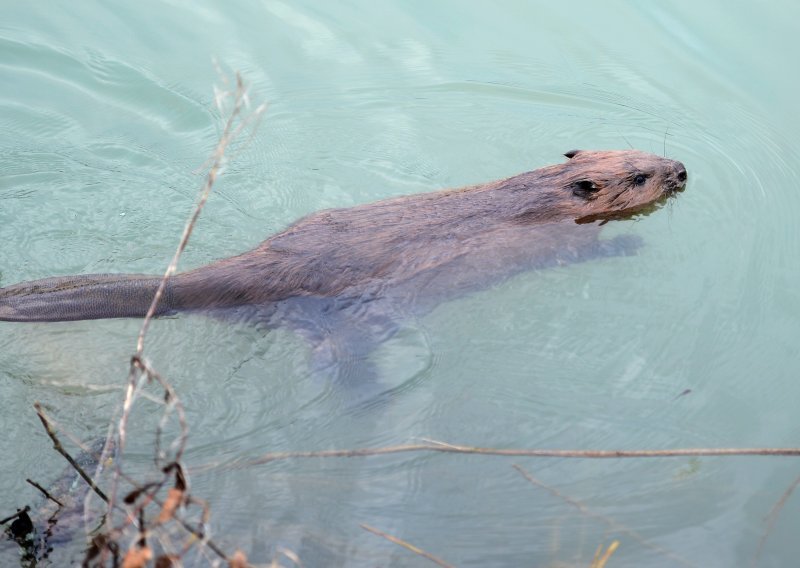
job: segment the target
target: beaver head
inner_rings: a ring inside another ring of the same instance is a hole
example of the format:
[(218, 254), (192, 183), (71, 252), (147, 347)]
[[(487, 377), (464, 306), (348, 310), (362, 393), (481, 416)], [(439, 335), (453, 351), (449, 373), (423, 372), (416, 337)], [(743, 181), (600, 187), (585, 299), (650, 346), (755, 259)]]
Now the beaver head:
[(634, 150), (598, 151), (573, 150), (566, 153), (567, 162), (543, 168), (509, 180), (516, 190), (526, 186), (540, 190), (530, 203), (522, 204), (518, 219), (528, 221), (540, 221), (558, 218), (570, 218), (579, 223), (630, 217), (635, 214), (648, 213), (685, 188), (687, 177), (686, 169), (680, 162), (648, 153)]
[(575, 220), (580, 223), (601, 219), (625, 218), (637, 213), (649, 212), (675, 194), (685, 188), (687, 177), (686, 169), (681, 162), (640, 151), (586, 151), (574, 150), (564, 154), (570, 160), (563, 165), (563, 187), (578, 200), (578, 214)]

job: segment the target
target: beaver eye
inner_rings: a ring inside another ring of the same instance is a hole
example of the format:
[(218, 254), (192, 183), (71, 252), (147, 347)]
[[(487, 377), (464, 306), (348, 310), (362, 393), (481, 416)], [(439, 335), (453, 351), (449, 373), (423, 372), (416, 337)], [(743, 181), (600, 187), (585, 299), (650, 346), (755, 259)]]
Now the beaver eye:
[(579, 180), (573, 184), (573, 193), (577, 196), (587, 198), (593, 193), (599, 189), (594, 182), (590, 180)]
[(644, 185), (648, 177), (644, 174), (638, 174), (634, 179), (634, 181), (635, 185), (639, 186)]

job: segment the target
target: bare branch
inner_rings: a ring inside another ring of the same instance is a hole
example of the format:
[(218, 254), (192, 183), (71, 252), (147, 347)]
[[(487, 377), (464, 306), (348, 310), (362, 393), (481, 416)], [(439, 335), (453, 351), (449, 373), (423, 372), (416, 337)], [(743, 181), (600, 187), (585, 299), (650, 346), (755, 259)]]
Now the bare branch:
[[(566, 495), (535, 478), (521, 466), (514, 464), (513, 467), (517, 471), (530, 483), (545, 490), (552, 495), (567, 503), (577, 509), (583, 516), (601, 521), (610, 528), (633, 539), (641, 545), (675, 561), (686, 566), (696, 566), (671, 551), (649, 541), (637, 532), (620, 523), (613, 518), (593, 511), (583, 503)], [(610, 553), (608, 553), (609, 557), (613, 550), (609, 547)]]
[(765, 519), (767, 525), (763, 534), (759, 541), (757, 550), (752, 562), (753, 567), (757, 566), (767, 540), (783, 508), (797, 487), (800, 483), (800, 476), (798, 476), (789, 486), (784, 492), (778, 501), (774, 505)]
[(64, 507), (63, 503), (54, 497), (46, 490), (40, 485), (29, 478), (26, 478), (26, 482), (33, 486), (43, 494), (45, 498), (55, 503), (60, 507)]
[(27, 514), (31, 510), (29, 505), (24, 507), (15, 513), (1, 520), (0, 521), (0, 525), (3, 525), (10, 521)]
[(65, 458), (75, 470), (87, 483), (101, 499), (108, 502), (108, 498), (102, 490), (97, 486), (93, 480), (63, 447), (55, 432), (54, 428), (38, 402), (34, 404), (35, 410), (47, 433), (53, 442), (55, 450)]
[(409, 543), (398, 538), (383, 532), (375, 528), (365, 524), (359, 524), (363, 529), (401, 546), (406, 549), (429, 560), (434, 563), (444, 568), (453, 568), (453, 566), (433, 555)]
[[(411, 452), (430, 452), (485, 455), (511, 457), (567, 458), (578, 459), (662, 458), (694, 456), (800, 456), (800, 448), (685, 448), (657, 450), (586, 450), (542, 449), (510, 449), (462, 446), (439, 441), (430, 441), (422, 444), (410, 444), (384, 447), (300, 452), (274, 452), (264, 454), (256, 458), (235, 461), (229, 467), (245, 467), (292, 459), (364, 457)], [(216, 463), (192, 468), (192, 472), (204, 471), (219, 467)]]
[[(229, 557), (209, 539), (206, 530), (211, 512), (205, 502), (190, 495), (184, 466), (180, 463), (184, 454), (189, 433), (184, 407), (176, 392), (165, 378), (157, 372), (144, 355), (144, 342), (152, 320), (159, 312), (159, 305), (177, 268), (178, 261), (188, 242), (216, 181), (222, 173), (233, 143), (245, 130), (257, 124), (266, 107), (261, 104), (252, 112), (247, 87), (239, 74), (235, 74), (235, 85), (220, 71), (223, 88), (215, 88), (214, 99), (219, 110), (226, 118), (215, 149), (207, 162), (208, 170), (196, 204), (185, 226), (176, 250), (155, 292), (138, 334), (135, 354), (131, 357), (124, 399), (116, 427), (117, 452), (106, 517), (105, 533), (96, 542), (93, 552), (102, 565), (107, 565), (110, 553), (116, 563), (118, 559), (120, 538), (131, 539), (131, 528), (135, 527), (139, 536), (136, 544), (126, 552), (139, 562), (149, 550), (144, 538), (155, 538), (167, 553), (161, 560), (173, 558), (182, 563), (186, 562), (184, 555), (194, 547), (203, 558), (209, 549), (226, 562)], [(160, 478), (142, 485), (123, 472), (123, 457), (129, 434), (128, 428), (132, 410), (140, 395), (164, 407), (155, 429), (154, 465), (158, 468)], [(124, 500), (126, 516), (117, 527), (114, 517), (121, 480), (132, 484)], [(170, 533), (177, 525), (188, 533), (180, 546), (172, 546)], [(181, 516), (191, 507), (202, 512), (198, 527)], [(180, 430), (166, 446), (162, 439), (171, 421), (176, 422)], [(145, 524), (151, 517), (144, 510), (152, 505), (160, 507), (160, 514)], [(107, 454), (114, 438), (114, 430), (110, 427), (103, 454)], [(158, 497), (168, 486), (171, 479), (175, 480), (166, 501)], [(158, 394), (149, 393), (146, 387), (159, 387)]]

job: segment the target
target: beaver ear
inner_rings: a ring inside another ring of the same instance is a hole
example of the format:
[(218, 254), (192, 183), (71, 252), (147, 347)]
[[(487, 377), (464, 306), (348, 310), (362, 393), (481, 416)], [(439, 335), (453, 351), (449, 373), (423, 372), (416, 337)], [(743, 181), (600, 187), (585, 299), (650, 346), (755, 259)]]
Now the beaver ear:
[(592, 194), (598, 190), (598, 188), (594, 182), (590, 180), (580, 180), (573, 183), (572, 188), (573, 194), (579, 197), (586, 198), (588, 199)]
[(564, 156), (570, 159), (572, 158), (580, 152), (580, 150), (574, 149), (576, 150), (571, 150), (565, 153)]

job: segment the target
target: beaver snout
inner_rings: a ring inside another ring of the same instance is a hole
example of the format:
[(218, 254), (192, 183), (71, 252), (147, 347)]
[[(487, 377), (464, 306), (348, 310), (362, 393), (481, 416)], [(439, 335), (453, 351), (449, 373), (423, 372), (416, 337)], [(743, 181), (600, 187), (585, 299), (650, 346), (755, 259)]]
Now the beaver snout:
[(671, 191), (681, 191), (685, 189), (687, 178), (687, 172), (685, 166), (680, 162), (674, 161), (672, 165), (672, 171), (669, 176), (668, 180)]
[(687, 179), (687, 172), (684, 165), (680, 162), (676, 162), (676, 168), (675, 166), (676, 173), (676, 177), (680, 183), (685, 183)]

